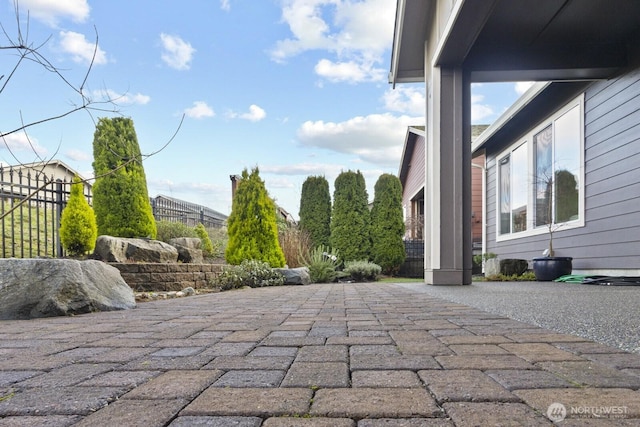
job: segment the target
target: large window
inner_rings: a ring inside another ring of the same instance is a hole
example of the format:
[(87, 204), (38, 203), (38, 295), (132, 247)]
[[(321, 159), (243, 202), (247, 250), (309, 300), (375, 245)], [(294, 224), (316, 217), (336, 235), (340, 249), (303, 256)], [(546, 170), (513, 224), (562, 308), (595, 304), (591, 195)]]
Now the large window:
[(526, 230), (527, 224), (528, 175), (527, 177), (528, 166), (527, 144), (523, 143), (501, 159), (499, 163), (500, 195), (500, 234), (506, 234), (520, 232)]
[(498, 235), (502, 238), (536, 232), (541, 229), (571, 223), (578, 225), (581, 219), (581, 204), (583, 189), (581, 165), (583, 161), (583, 132), (582, 128), (583, 102), (581, 96), (555, 114), (498, 157)]

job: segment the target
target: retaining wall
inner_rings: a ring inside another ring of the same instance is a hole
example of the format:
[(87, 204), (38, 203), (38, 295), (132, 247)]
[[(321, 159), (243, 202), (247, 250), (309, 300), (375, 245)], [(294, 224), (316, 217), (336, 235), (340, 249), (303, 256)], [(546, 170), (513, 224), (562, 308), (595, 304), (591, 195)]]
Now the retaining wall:
[(161, 263), (108, 263), (119, 270), (124, 281), (136, 292), (180, 291), (185, 288), (190, 287), (197, 289), (210, 288), (209, 282), (217, 276), (222, 270), (224, 264), (183, 264), (177, 263), (173, 264)]

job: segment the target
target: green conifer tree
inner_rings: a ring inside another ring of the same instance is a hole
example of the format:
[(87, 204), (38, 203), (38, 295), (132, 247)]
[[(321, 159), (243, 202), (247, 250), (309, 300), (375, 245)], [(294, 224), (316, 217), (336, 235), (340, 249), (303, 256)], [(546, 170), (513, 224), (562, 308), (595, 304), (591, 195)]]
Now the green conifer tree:
[(157, 230), (148, 195), (146, 177), (143, 166), (140, 149), (132, 120), (128, 118), (118, 117), (114, 118), (100, 118), (94, 134), (93, 149), (94, 159), (93, 166), (96, 179), (93, 189), (93, 203), (99, 234), (121, 237), (145, 237), (156, 238)]
[(370, 254), (371, 243), (370, 236), (370, 212), (368, 206), (368, 197), (364, 178), (361, 172), (346, 171), (341, 173), (335, 180), (334, 196), (331, 221), (331, 232), (330, 241), (331, 247), (338, 250), (342, 259), (346, 261), (368, 261)]
[(257, 167), (249, 173), (246, 168), (242, 173), (242, 179), (238, 182), (232, 204), (232, 210), (227, 220), (229, 238), (225, 254), (225, 259), (229, 264), (238, 265), (244, 260), (256, 260), (268, 263), (273, 268), (285, 266), (285, 257), (278, 240), (278, 234), (275, 203), (268, 195), (264, 183), (259, 176), (259, 171)]
[(324, 176), (311, 176), (304, 181), (301, 192), (299, 219), (299, 228), (309, 233), (313, 246), (317, 247), (321, 245), (325, 246), (329, 246), (330, 235), (331, 209), (331, 199), (329, 187), (329, 183)]
[(406, 257), (403, 236), (405, 231), (402, 208), (402, 186), (398, 177), (390, 174), (383, 174), (378, 179), (374, 188), (374, 200), (371, 212), (371, 231), (372, 247), (371, 254), (372, 261), (380, 266), (384, 274), (391, 275), (396, 274)]
[(95, 215), (93, 210), (87, 201), (83, 193), (84, 185), (77, 175), (73, 180), (71, 187), (70, 196), (64, 209), (61, 216), (60, 237), (62, 245), (67, 254), (73, 257), (81, 256), (92, 251), (95, 247), (97, 236), (97, 228)]
[(195, 232), (201, 241), (203, 254), (210, 257), (213, 256), (213, 250), (214, 252), (213, 244), (208, 233), (206, 229), (202, 223), (198, 223), (194, 228)]

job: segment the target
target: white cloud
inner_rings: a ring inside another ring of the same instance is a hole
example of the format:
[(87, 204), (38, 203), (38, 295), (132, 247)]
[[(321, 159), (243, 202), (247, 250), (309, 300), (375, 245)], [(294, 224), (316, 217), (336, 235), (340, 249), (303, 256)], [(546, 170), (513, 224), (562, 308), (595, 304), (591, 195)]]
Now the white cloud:
[(70, 159), (76, 161), (88, 161), (92, 159), (92, 155), (86, 152), (80, 150), (74, 149), (70, 149), (65, 152), (65, 156)]
[(322, 59), (316, 64), (315, 69), (316, 74), (334, 83), (339, 82), (357, 83), (367, 81), (383, 81), (386, 74), (385, 70), (371, 66), (370, 64), (365, 64), (356, 61), (338, 62), (334, 62), (327, 59)]
[(227, 113), (227, 118), (238, 118), (248, 120), (254, 122), (263, 120), (266, 116), (265, 110), (258, 106), (254, 104), (249, 106), (249, 111), (245, 113), (239, 113), (231, 111)]
[(277, 175), (298, 175), (305, 176), (330, 174), (328, 175), (337, 175), (343, 168), (342, 166), (334, 164), (308, 163), (300, 163), (291, 165), (263, 166), (260, 166), (260, 172), (262, 172)]
[(196, 49), (192, 47), (190, 43), (186, 42), (178, 36), (170, 35), (163, 33), (160, 35), (163, 51), (160, 58), (170, 67), (179, 70), (188, 70)]
[(396, 4), (395, 0), (367, 0), (355, 2), (344, 0), (282, 0), (282, 21), (289, 26), (292, 37), (278, 41), (270, 52), (272, 60), (284, 63), (288, 58), (310, 50), (325, 50), (337, 56), (335, 60), (325, 59), (317, 64), (315, 72), (333, 82), (381, 81), (387, 76), (375, 65), (383, 62), (383, 55), (391, 45)]
[(339, 123), (319, 121), (306, 121), (297, 131), (298, 139), (302, 145), (309, 147), (315, 147), (355, 156), (357, 161), (363, 161), (382, 166), (394, 167), (399, 164), (407, 127), (413, 125), (424, 125), (424, 118), (405, 116), (395, 116), (391, 114), (373, 114), (368, 116), (358, 117)]
[(150, 96), (139, 93), (132, 94), (126, 93), (122, 94), (110, 89), (103, 90), (97, 90), (93, 92), (93, 97), (101, 101), (109, 100), (114, 102), (119, 105), (145, 105), (149, 103), (151, 99)]
[(74, 62), (88, 64), (93, 61), (94, 65), (98, 65), (107, 63), (106, 53), (98, 46), (93, 42), (86, 41), (85, 35), (71, 31), (62, 31), (59, 33), (60, 41), (59, 45), (62, 51), (71, 55)]
[(529, 88), (535, 84), (535, 82), (526, 81), (524, 82), (516, 82), (514, 88), (515, 90), (518, 95), (523, 95)]
[(482, 123), (495, 114), (495, 112), (491, 106), (483, 103), (484, 99), (484, 95), (472, 95), (471, 116), (471, 120), (473, 124), (480, 124)]
[(288, 189), (292, 189), (296, 187), (295, 183), (294, 183), (290, 180), (286, 178), (270, 178), (265, 180), (265, 184), (267, 188)]
[(19, 7), (21, 11), (27, 11), (30, 16), (52, 27), (56, 27), (61, 19), (70, 19), (75, 22), (84, 22), (89, 16), (90, 8), (86, 0), (20, 0)]
[(386, 110), (418, 116), (424, 116), (426, 104), (424, 85), (418, 86), (398, 86), (394, 89), (387, 89), (382, 97)]
[(38, 157), (43, 158), (47, 155), (48, 151), (45, 147), (40, 146), (37, 139), (29, 136), (24, 132), (17, 132), (5, 136), (0, 139), (0, 149), (8, 150), (15, 153), (28, 151), (37, 155)]
[(230, 9), (230, 0), (220, 0), (220, 6), (222, 10), (229, 11)]
[(188, 117), (198, 119), (215, 116), (214, 110), (203, 101), (196, 101), (193, 103), (193, 107), (188, 108), (184, 110), (184, 114)]

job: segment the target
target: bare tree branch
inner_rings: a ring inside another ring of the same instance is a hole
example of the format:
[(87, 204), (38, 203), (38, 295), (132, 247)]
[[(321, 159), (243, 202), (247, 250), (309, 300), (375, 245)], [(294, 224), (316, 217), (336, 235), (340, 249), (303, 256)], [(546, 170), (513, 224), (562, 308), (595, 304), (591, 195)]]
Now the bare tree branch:
[[(25, 62), (31, 62), (50, 73), (79, 97), (78, 103), (72, 103), (70, 109), (35, 120), (25, 121), (23, 112), (19, 110), (20, 124), (9, 130), (0, 130), (0, 139), (11, 156), (15, 159), (19, 166), (31, 168), (42, 173), (46, 167), (58, 153), (62, 145), (60, 142), (53, 155), (47, 159), (42, 157), (26, 131), (30, 128), (67, 117), (81, 111), (86, 111), (95, 125), (96, 121), (93, 114), (97, 112), (116, 114), (120, 114), (117, 103), (118, 97), (113, 97), (105, 91), (106, 97), (97, 101), (92, 99), (86, 92), (87, 84), (97, 56), (99, 47), (98, 43), (99, 37), (97, 29), (94, 25), (95, 39), (92, 57), (79, 85), (73, 84), (60, 68), (51, 63), (40, 51), (51, 39), (51, 35), (43, 42), (34, 46), (29, 40), (30, 19), (27, 11), (26, 29), (23, 33), (23, 26), (20, 21), (21, 14), (18, 0), (14, 0), (14, 12), (16, 20), (16, 39), (12, 37), (0, 21), (0, 29), (6, 40), (6, 45), (0, 43), (0, 51), (6, 51), (15, 52), (16, 59), (10, 71), (0, 75), (0, 96), (4, 91)], [(23, 131), (28, 145), (38, 160), (35, 164), (28, 165), (20, 161), (18, 157), (7, 140), (8, 136)], [(185, 116), (183, 115), (175, 131), (165, 144), (161, 146), (158, 150), (129, 159), (103, 175), (81, 180), (82, 184), (114, 173), (133, 162), (140, 162), (163, 151), (175, 138), (182, 126)], [(32, 198), (40, 191), (52, 183), (52, 179), (47, 179), (45, 175), (45, 182), (0, 216), (0, 221)]]

